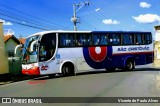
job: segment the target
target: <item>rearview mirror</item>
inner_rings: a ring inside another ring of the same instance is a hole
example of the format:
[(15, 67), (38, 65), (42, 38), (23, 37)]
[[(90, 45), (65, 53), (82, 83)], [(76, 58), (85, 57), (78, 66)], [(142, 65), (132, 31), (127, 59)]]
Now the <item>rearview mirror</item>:
[(30, 52), (31, 52), (35, 51), (38, 45), (38, 41), (36, 40), (32, 42), (30, 46)]

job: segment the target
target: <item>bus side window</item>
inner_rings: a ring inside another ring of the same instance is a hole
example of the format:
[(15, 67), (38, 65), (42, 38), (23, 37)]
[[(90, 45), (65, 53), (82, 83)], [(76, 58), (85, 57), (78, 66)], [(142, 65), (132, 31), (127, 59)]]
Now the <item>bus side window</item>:
[(116, 34), (114, 34), (112, 35), (113, 43), (113, 44), (117, 45), (120, 44), (120, 35)]
[(71, 33), (64, 33), (60, 34), (60, 47), (71, 47), (75, 46), (75, 44), (74, 35)]
[(135, 34), (135, 44), (143, 44), (142, 34)]
[(132, 34), (131, 34), (126, 33), (122, 34), (122, 44), (131, 45), (129, 44), (134, 44), (134, 38)]
[(100, 37), (101, 41), (100, 39), (100, 45), (108, 45), (108, 35), (106, 34), (101, 34)]
[(64, 35), (62, 34), (60, 34), (60, 47), (64, 47), (66, 44), (65, 38), (66, 39)]
[(151, 43), (152, 41), (151, 34), (144, 34), (144, 43), (147, 44)]
[(93, 42), (94, 45), (99, 45), (100, 41), (99, 36), (99, 34), (93, 34), (93, 40), (94, 44)]
[(120, 44), (120, 35), (118, 34), (109, 34), (109, 41), (111, 45), (116, 45)]
[(134, 35), (133, 34), (128, 36), (130, 36), (130, 43), (133, 44), (134, 44)]
[(86, 42), (85, 35), (85, 34), (81, 34), (81, 42), (84, 47)]
[(89, 33), (90, 34), (86, 34), (86, 46), (92, 45), (92, 35)]
[(70, 45), (68, 45), (72, 47), (76, 45), (75, 44), (74, 34), (71, 34), (70, 32), (69, 37), (70, 41)]
[(65, 38), (65, 46), (67, 46), (68, 48), (70, 41), (68, 34), (64, 34)]
[(82, 46), (82, 34), (77, 34), (76, 37), (76, 45), (78, 46)]
[(108, 34), (109, 44), (112, 45), (113, 43), (113, 39), (112, 36), (113, 38), (112, 34)]

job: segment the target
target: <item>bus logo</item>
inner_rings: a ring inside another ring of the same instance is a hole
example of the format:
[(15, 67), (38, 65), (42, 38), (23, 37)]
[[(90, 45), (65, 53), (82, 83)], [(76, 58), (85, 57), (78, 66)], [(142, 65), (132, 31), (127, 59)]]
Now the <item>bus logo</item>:
[(89, 47), (88, 50), (89, 50), (89, 54), (93, 61), (97, 62), (101, 62), (102, 61), (106, 58), (107, 52), (107, 48), (105, 47)]
[(48, 69), (48, 66), (47, 65), (43, 65), (41, 68), (42, 71), (44, 71)]
[(113, 52), (112, 46), (100, 46), (102, 47), (96, 46), (98, 47), (83, 47), (83, 55), (86, 62), (89, 66), (95, 69), (99, 69), (106, 68), (106, 64), (110, 63), (110, 61), (106, 58), (110, 58), (112, 56), (112, 52)]

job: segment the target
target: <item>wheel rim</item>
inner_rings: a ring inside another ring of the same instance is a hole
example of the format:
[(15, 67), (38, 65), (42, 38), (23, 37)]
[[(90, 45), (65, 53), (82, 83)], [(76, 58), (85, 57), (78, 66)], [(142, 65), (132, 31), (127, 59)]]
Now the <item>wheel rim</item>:
[(71, 70), (71, 68), (67, 66), (64, 66), (63, 69), (63, 75), (65, 76), (70, 74)]
[(128, 62), (127, 67), (128, 69), (132, 69), (133, 67), (133, 66), (132, 62)]
[(70, 69), (71, 68), (67, 67), (65, 69), (66, 74), (70, 74)]

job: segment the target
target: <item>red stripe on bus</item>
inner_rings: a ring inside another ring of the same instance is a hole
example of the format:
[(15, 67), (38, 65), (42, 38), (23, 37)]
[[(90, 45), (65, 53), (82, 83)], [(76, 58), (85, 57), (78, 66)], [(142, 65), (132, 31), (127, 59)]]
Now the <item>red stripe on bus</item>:
[(22, 69), (22, 74), (29, 75), (40, 75), (40, 72), (39, 67), (37, 67), (33, 69), (29, 69), (25, 70), (27, 69)]

